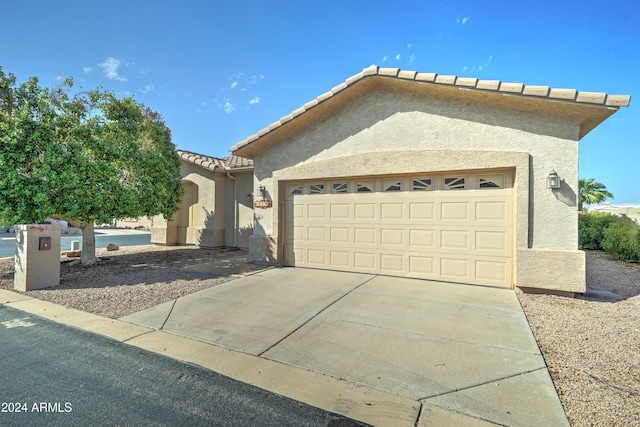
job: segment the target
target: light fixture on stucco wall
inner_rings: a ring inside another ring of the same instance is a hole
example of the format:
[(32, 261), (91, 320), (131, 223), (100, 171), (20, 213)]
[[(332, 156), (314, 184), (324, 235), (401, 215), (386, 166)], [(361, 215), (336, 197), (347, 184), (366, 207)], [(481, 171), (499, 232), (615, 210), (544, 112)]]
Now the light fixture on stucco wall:
[(547, 188), (550, 189), (559, 189), (561, 186), (561, 182), (560, 178), (556, 172), (552, 169), (547, 178)]

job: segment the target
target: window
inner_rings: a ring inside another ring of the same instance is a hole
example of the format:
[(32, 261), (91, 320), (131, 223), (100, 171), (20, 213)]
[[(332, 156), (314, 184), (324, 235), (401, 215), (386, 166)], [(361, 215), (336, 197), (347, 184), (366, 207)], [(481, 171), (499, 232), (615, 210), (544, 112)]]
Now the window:
[(310, 187), (310, 193), (313, 194), (323, 194), (324, 192), (324, 188), (325, 188), (324, 184), (311, 184)]
[(412, 187), (413, 191), (420, 191), (431, 190), (432, 188), (432, 179), (430, 178), (423, 178), (421, 179), (414, 179), (413, 181), (413, 185)]
[(348, 191), (348, 185), (346, 182), (343, 182), (339, 183), (333, 183), (333, 192), (336, 193), (347, 193)]
[(372, 192), (373, 190), (373, 181), (361, 181), (357, 182), (357, 192)]
[(402, 191), (402, 182), (401, 178), (396, 180), (388, 180), (384, 181), (384, 183), (383, 187), (385, 192), (400, 191)]
[(464, 189), (466, 188), (465, 181), (465, 177), (445, 177), (444, 182), (444, 189), (447, 190)]
[(302, 194), (302, 185), (298, 185), (294, 187), (290, 190), (290, 195), (293, 195)]
[(503, 174), (497, 174), (493, 175), (479, 175), (479, 188), (504, 188), (505, 184), (505, 178)]

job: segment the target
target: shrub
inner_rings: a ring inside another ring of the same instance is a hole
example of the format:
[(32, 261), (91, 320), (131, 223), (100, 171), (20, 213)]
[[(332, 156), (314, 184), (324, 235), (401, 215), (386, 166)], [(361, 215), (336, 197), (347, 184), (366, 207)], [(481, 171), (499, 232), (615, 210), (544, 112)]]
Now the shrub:
[(640, 262), (640, 232), (634, 232), (629, 222), (622, 219), (609, 225), (604, 231), (604, 238), (602, 242), (602, 246), (605, 251), (611, 254), (614, 259), (629, 262)]
[(618, 221), (622, 221), (622, 219), (611, 214), (600, 212), (581, 212), (579, 215), (579, 247), (585, 249), (602, 250), (603, 248), (602, 244), (604, 237), (604, 232), (607, 227)]

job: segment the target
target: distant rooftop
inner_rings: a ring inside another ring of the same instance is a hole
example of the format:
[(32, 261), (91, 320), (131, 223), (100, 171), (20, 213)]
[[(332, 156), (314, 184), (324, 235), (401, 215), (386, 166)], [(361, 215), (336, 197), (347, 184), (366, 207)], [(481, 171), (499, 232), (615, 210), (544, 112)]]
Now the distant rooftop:
[(592, 205), (588, 206), (588, 210), (593, 211), (605, 211), (609, 210), (628, 209), (640, 209), (640, 202), (636, 203), (627, 203), (611, 204), (607, 203), (598, 205)]
[(233, 155), (221, 158), (206, 155), (184, 150), (176, 150), (181, 159), (188, 162), (212, 171), (222, 170), (223, 171), (231, 171), (237, 169), (253, 168), (253, 161), (251, 160)]

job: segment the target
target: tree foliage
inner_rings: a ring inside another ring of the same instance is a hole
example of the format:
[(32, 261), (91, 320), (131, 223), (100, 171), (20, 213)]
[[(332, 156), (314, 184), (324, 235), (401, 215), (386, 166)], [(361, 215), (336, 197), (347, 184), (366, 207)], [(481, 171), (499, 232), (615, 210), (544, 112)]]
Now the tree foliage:
[(64, 220), (83, 229), (83, 264), (95, 261), (95, 247), (84, 247), (94, 241), (93, 222), (106, 223), (113, 219), (161, 214), (168, 219), (178, 210), (182, 189), (180, 178), (180, 162), (169, 131), (160, 115), (129, 97), (118, 100), (113, 93), (99, 88), (70, 95), (74, 83), (69, 78), (52, 90), (40, 86), (35, 76), (18, 85), (13, 74), (5, 74), (0, 66), (0, 190), (0, 216), (5, 222), (16, 223), (40, 222), (49, 217)]
[(606, 189), (605, 185), (596, 181), (592, 178), (587, 179), (579, 179), (579, 210), (582, 210), (584, 204), (588, 205), (601, 203), (608, 199), (612, 199), (614, 195)]

